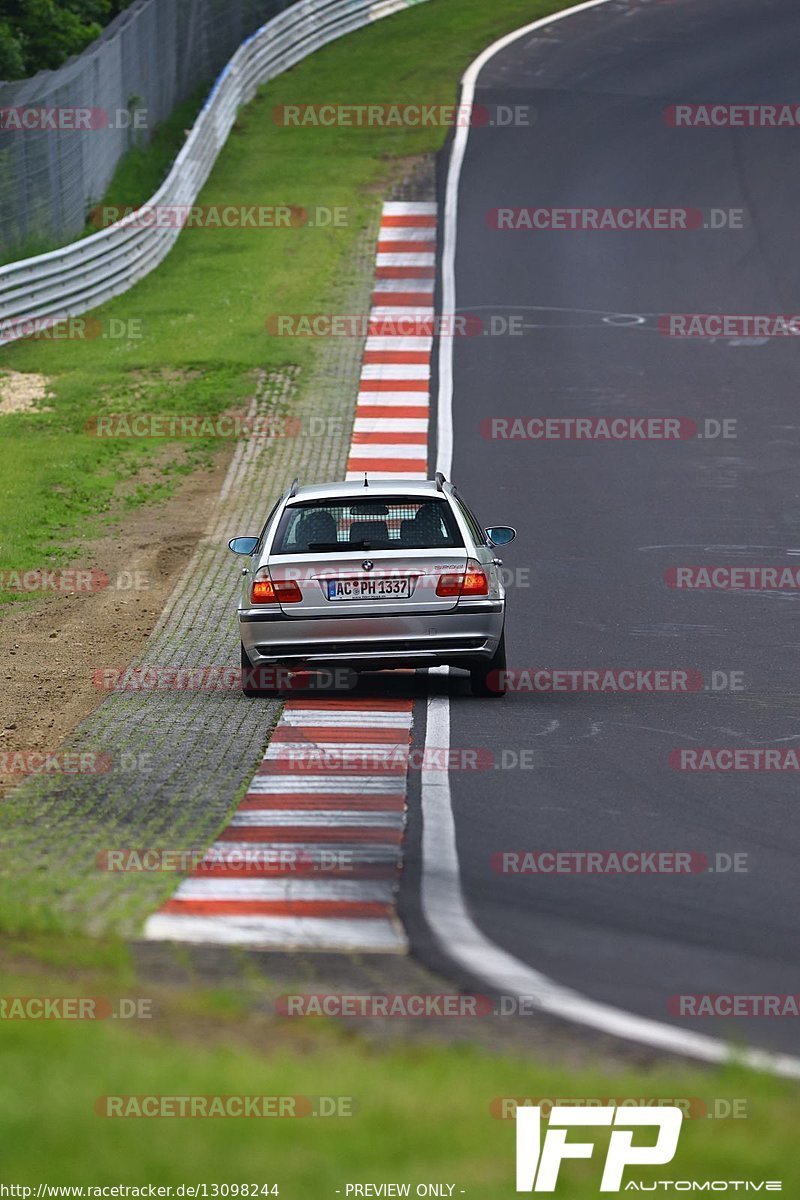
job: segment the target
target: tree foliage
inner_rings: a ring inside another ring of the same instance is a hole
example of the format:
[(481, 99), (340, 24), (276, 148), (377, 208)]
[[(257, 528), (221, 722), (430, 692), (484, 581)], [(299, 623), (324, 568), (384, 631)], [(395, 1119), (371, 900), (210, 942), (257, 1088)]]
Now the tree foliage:
[(125, 6), (128, 0), (0, 0), (0, 79), (11, 80), (30, 76), (40, 70), (56, 68), (69, 57), (82, 51), (100, 34), (103, 26)]

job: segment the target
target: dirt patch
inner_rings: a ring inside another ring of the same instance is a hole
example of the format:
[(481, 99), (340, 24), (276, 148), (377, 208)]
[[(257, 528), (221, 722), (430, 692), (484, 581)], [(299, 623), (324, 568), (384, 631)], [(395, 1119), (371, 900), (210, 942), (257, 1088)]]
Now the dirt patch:
[(129, 371), (126, 380), (126, 388), (138, 399), (144, 399), (149, 391), (158, 386), (169, 384), (183, 385), (196, 380), (202, 377), (202, 371), (195, 368), (165, 367), (142, 369), (136, 369)]
[[(73, 566), (108, 578), (108, 584), (95, 591), (49, 594), (39, 602), (22, 602), (6, 607), (0, 616), (0, 679), (0, 754), (17, 751), (55, 752), (65, 737), (98, 706), (104, 695), (93, 686), (92, 672), (99, 667), (124, 666), (142, 650), (211, 516), (233, 452), (233, 446), (215, 456), (211, 466), (185, 476), (174, 495), (164, 502), (139, 508), (117, 519), (106, 534), (85, 544)], [(21, 775), (0, 772), (0, 797), (21, 780)]]
[(31, 412), (51, 412), (52, 408), (42, 407), (42, 402), (47, 396), (49, 382), (47, 377), (41, 374), (10, 371), (1, 371), (0, 376), (0, 414), (6, 415)]

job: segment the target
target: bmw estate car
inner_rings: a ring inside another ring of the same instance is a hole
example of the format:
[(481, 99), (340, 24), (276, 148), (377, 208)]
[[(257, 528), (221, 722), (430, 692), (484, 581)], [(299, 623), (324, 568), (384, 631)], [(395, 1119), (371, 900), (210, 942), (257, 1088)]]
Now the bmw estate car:
[(361, 671), (446, 665), (468, 670), (474, 695), (503, 695), (505, 662), (505, 592), (495, 548), (514, 539), (515, 530), (506, 526), (483, 528), (454, 487), (439, 473), (434, 480), (412, 481), (389, 478), (300, 486), (296, 480), (275, 505), (258, 536), (238, 536), (229, 542), (230, 550), (247, 557), (239, 610), (243, 691), (252, 697), (276, 691), (274, 667), (299, 672), (338, 666)]

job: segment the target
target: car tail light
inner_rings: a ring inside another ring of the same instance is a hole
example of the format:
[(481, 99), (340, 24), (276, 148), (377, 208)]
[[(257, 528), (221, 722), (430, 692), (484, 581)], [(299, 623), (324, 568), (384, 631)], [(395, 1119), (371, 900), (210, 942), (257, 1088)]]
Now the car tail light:
[(251, 603), (277, 603), (277, 597), (273, 585), (266, 568), (263, 568), (258, 571), (252, 584), (250, 597)]
[(465, 572), (456, 574), (447, 574), (440, 577), (436, 590), (437, 596), (444, 597), (485, 596), (489, 591), (489, 580), (483, 568), (476, 560), (468, 559)]
[(462, 588), (461, 595), (488, 595), (489, 589), (489, 583), (488, 578), (484, 570), (478, 562), (470, 559), (467, 563), (467, 567)]
[(281, 603), (294, 603), (301, 602), (303, 597), (302, 592), (297, 582), (293, 580), (277, 580), (273, 582), (273, 586), (278, 599)]
[(441, 576), (438, 582), (436, 590), (436, 595), (442, 597), (458, 597), (461, 593), (461, 589), (463, 581), (463, 574), (447, 574)]
[(270, 577), (268, 569), (264, 567), (258, 571), (252, 585), (250, 599), (251, 603), (261, 604), (272, 603), (295, 603), (302, 601), (302, 592), (297, 582), (292, 580), (279, 580), (273, 581)]

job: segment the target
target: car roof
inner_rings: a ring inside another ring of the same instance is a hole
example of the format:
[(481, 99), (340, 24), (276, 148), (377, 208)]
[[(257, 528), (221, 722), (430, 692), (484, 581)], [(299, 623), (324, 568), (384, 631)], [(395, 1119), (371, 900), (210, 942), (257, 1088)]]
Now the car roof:
[(365, 488), (363, 479), (299, 486), (295, 490), (294, 495), (287, 498), (288, 504), (304, 501), (326, 499), (353, 498), (357, 497), (368, 499), (373, 496), (399, 495), (406, 496), (444, 495), (435, 480), (411, 480), (404, 478), (388, 478), (384, 477), (378, 480), (370, 480)]

